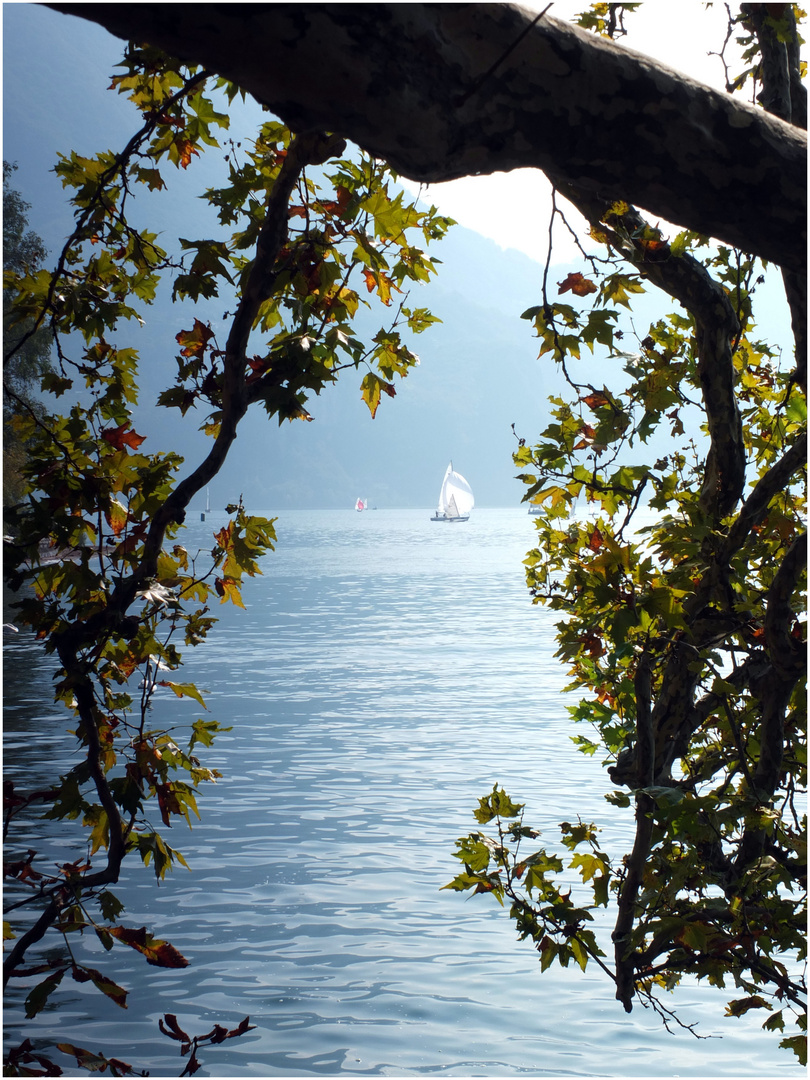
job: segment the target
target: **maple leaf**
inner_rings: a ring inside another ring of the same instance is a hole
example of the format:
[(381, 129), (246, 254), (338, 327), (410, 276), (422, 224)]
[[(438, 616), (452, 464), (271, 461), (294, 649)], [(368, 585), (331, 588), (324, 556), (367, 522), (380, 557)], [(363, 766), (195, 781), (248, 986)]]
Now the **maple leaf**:
[(588, 540), (588, 547), (593, 551), (597, 551), (601, 548), (603, 541), (603, 536), (599, 528), (595, 526)]
[(579, 399), (593, 409), (610, 405), (610, 399), (602, 393), (598, 392), (595, 392)]
[(157, 966), (169, 968), (180, 968), (188, 966), (188, 960), (175, 948), (169, 943), (152, 937), (145, 928), (134, 929), (118, 926), (108, 927), (108, 932), (123, 943), (140, 952), (146, 957), (148, 963)]
[(145, 440), (145, 437), (137, 434), (134, 430), (128, 431), (129, 425), (128, 421), (116, 428), (106, 429), (101, 432), (101, 437), (117, 450), (123, 450), (126, 445), (135, 451)]
[(210, 340), (214, 337), (214, 333), (208, 325), (195, 318), (193, 330), (181, 331), (175, 336), (177, 341), (182, 347), (182, 355), (187, 357), (203, 355)]
[(598, 291), (597, 285), (588, 279), (586, 279), (582, 273), (577, 272), (568, 274), (564, 281), (558, 283), (559, 292), (563, 293), (570, 290), (577, 296), (584, 296)]
[(179, 157), (179, 163), (183, 169), (187, 169), (191, 161), (192, 155), (199, 156), (199, 152), (190, 140), (184, 139), (178, 139), (176, 145)]

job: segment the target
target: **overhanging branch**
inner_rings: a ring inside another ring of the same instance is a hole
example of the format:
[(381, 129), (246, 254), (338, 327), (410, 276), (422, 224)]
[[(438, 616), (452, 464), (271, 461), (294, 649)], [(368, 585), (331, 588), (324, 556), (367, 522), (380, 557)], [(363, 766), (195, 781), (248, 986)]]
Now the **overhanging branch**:
[(407, 177), (427, 183), (534, 166), (607, 200), (625, 199), (655, 216), (713, 237), (783, 266), (801, 270), (806, 257), (806, 135), (795, 126), (694, 81), (652, 59), (547, 16), (531, 27), (533, 14), (511, 4), (50, 4), (55, 10), (93, 20), (119, 37), (148, 42), (190, 63), (202, 64), (241, 86), (297, 131), (326, 130), (348, 137)]

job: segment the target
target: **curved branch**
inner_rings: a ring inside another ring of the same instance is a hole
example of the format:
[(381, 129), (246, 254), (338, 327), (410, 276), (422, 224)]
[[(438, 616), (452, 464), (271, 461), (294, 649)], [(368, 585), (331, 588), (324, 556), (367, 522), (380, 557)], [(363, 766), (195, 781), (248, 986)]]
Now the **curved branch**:
[(546, 15), (532, 27), (533, 14), (512, 4), (308, 4), (135, 4), (49, 4), (53, 9), (97, 22), (121, 38), (147, 41), (188, 62), (202, 64), (242, 87), (297, 131), (327, 130), (346, 136), (408, 178), (426, 183), (523, 167), (538, 167), (609, 201), (623, 199), (667, 220), (721, 240), (780, 265), (801, 269), (806, 255), (806, 135), (792, 125), (701, 84), (645, 56)]
[(729, 530), (719, 556), (719, 561), (726, 564), (745, 542), (753, 527), (762, 521), (771, 500), (777, 493), (785, 490), (794, 475), (805, 466), (807, 458), (807, 433), (802, 432), (784, 454), (759, 480), (742, 506), (734, 523)]
[(741, 418), (735, 394), (733, 356), (734, 343), (739, 331), (739, 323), (727, 292), (696, 259), (687, 254), (674, 257), (668, 244), (662, 241), (651, 251), (646, 243), (636, 237), (647, 235), (648, 225), (632, 206), (620, 214), (611, 212), (611, 205), (569, 184), (555, 180), (556, 187), (599, 230), (610, 235), (613, 246), (656, 286), (683, 305), (694, 316), (698, 375), (700, 380), (710, 440), (701, 493), (701, 507), (707, 515), (720, 519), (732, 512), (744, 489), (746, 461)]

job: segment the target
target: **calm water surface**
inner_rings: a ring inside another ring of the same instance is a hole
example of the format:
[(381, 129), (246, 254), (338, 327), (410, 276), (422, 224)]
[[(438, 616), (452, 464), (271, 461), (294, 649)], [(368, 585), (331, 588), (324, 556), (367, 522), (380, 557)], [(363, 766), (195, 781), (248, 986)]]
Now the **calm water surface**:
[[(183, 1067), (175, 1046), (157, 1031), (157, 1018), (171, 1011), (193, 1035), (250, 1015), (255, 1031), (202, 1053), (204, 1076), (414, 1075), (487, 1076), (804, 1076), (754, 1017), (723, 1020), (723, 999), (706, 988), (683, 988), (670, 1002), (709, 1039), (665, 1032), (657, 1018), (639, 1007), (626, 1017), (599, 971), (540, 971), (536, 952), (516, 938), (508, 916), (492, 900), (439, 890), (457, 872), (452, 842), (475, 827), (471, 810), (496, 781), (528, 807), (526, 821), (541, 826), (547, 846), (560, 849), (557, 822), (579, 816), (602, 823), (605, 846), (619, 855), (626, 849), (633, 822), (603, 801), (606, 782), (598, 763), (575, 753), (560, 691), (566, 679), (553, 657), (553, 614), (530, 605), (520, 562), (533, 541), (531, 522), (524, 510), (477, 511), (466, 525), (432, 524), (427, 511), (287, 512), (278, 520), (279, 546), (245, 590), (246, 612), (225, 605), (209, 642), (191, 653), (182, 676), (208, 690), (209, 715), (233, 728), (200, 756), (225, 776), (200, 792), (201, 821), (191, 833), (177, 825), (169, 838), (190, 863), (157, 888), (152, 871), (133, 865), (115, 891), (126, 903), (125, 925), (148, 925), (187, 955), (191, 967), (177, 972), (152, 968), (121, 947), (108, 957), (94, 939), (75, 942), (87, 964), (108, 970), (131, 991), (126, 1012), (67, 979), (37, 1020), (23, 1024), (19, 994), (6, 1002), (6, 1041), (63, 1039), (122, 1058), (156, 1076), (177, 1075)], [(23, 634), (5, 640), (5, 774), (28, 784), (47, 782), (73, 751), (50, 697), (50, 665)], [(47, 851), (48, 838), (73, 832), (31, 819), (21, 824), (13, 847)], [(200, 710), (166, 692), (154, 708), (155, 725), (194, 721)], [(186, 546), (206, 548), (224, 516), (190, 526)]]

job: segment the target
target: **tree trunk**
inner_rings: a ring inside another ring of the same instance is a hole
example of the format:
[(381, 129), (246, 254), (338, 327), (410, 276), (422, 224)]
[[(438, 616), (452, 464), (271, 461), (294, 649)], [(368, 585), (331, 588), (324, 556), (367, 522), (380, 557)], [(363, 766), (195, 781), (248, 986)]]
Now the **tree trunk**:
[(511, 4), (284, 4), (49, 4), (54, 9), (96, 21), (119, 37), (150, 43), (230, 79), (265, 104), (295, 131), (332, 131), (355, 142), (412, 180), (431, 182), (528, 166), (550, 171), (571, 184), (610, 202), (622, 199), (672, 223), (709, 235), (787, 268), (802, 271), (806, 253), (806, 134), (795, 126), (701, 84), (649, 58), (548, 16), (537, 17)]

